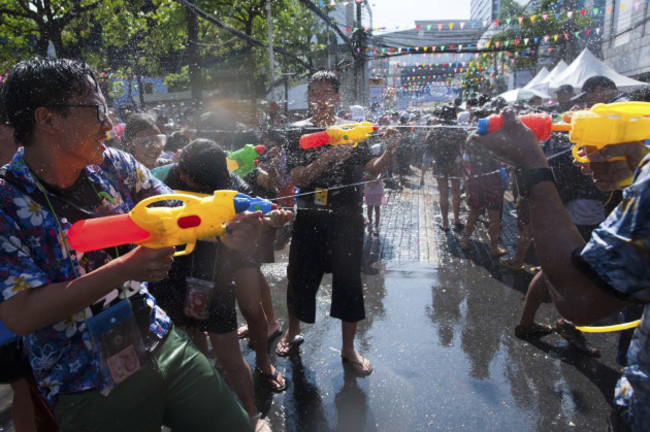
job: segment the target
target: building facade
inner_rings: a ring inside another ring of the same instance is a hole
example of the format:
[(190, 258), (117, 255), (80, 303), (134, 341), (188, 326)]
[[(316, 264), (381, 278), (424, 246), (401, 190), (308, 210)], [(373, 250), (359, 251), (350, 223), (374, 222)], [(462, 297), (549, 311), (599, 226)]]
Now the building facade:
[(643, 81), (650, 81), (650, 6), (648, 2), (633, 2), (629, 0), (607, 0), (606, 8), (610, 12), (605, 15), (602, 46), (602, 53), (605, 62), (619, 73)]

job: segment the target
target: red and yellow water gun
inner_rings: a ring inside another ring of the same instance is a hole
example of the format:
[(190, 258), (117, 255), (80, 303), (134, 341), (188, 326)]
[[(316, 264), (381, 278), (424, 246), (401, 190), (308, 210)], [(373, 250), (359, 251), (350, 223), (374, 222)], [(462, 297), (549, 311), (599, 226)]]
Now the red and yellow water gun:
[[(569, 139), (573, 144), (572, 152), (575, 159), (583, 163), (589, 163), (589, 158), (583, 148), (587, 147), (599, 150), (606, 146), (630, 142), (641, 141), (650, 138), (650, 102), (618, 102), (609, 104), (596, 104), (588, 110), (583, 110), (562, 114), (563, 122), (553, 124), (551, 116), (547, 114), (529, 114), (520, 116), (519, 119), (536, 134), (539, 141), (549, 139), (551, 131), (569, 131)], [(487, 118), (479, 120), (477, 134), (482, 135), (496, 131), (503, 126), (503, 119), (496, 114)], [(631, 184), (632, 177), (620, 182), (621, 187)], [(612, 158), (614, 160), (623, 158)]]
[[(152, 248), (185, 245), (184, 249), (176, 252), (174, 256), (185, 255), (193, 252), (196, 241), (223, 235), (227, 230), (228, 220), (245, 211), (261, 211), (266, 214), (278, 206), (263, 198), (253, 198), (235, 191), (223, 190), (204, 197), (199, 197), (187, 194), (166, 194), (147, 198), (138, 203), (129, 213), (82, 220), (74, 223), (68, 231), (68, 242), (73, 249), (82, 252), (97, 250), (131, 243)], [(184, 204), (180, 206), (164, 206), (148, 207), (153, 203), (179, 201)]]
[(300, 147), (304, 149), (308, 149), (328, 144), (332, 145), (353, 144), (355, 146), (360, 142), (364, 141), (370, 138), (372, 132), (376, 131), (378, 126), (368, 122), (349, 124), (327, 128), (325, 131), (302, 135), (299, 140)]

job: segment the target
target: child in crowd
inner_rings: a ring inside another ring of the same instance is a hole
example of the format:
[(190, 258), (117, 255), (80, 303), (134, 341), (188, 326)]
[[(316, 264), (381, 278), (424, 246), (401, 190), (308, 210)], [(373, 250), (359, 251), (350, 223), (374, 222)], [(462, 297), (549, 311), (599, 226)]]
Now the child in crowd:
[[(367, 207), (367, 228), (369, 235), (371, 232), (374, 236), (378, 236), (381, 211), (380, 209), (386, 202), (383, 183), (383, 174), (380, 174), (373, 178), (367, 175), (363, 176), (366, 182), (364, 186), (364, 201)], [(382, 153), (381, 144), (374, 144), (371, 149), (374, 155), (378, 156)], [(373, 229), (373, 211), (375, 215)]]

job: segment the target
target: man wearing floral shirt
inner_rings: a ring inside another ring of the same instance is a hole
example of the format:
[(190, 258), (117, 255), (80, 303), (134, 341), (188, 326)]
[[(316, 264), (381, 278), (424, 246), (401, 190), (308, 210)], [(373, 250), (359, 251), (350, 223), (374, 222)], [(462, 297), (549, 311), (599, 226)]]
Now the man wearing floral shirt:
[[(103, 140), (112, 126), (95, 72), (82, 62), (49, 59), (25, 61), (16, 65), (7, 78), (1, 100), (4, 105), (17, 142), (23, 146), (5, 168), (0, 184), (0, 318), (12, 331), (25, 337), (25, 347), (42, 393), (53, 407), (62, 430), (159, 431), (162, 423), (183, 431), (225, 430), (251, 430), (248, 417), (209, 362), (178, 332), (147, 290), (147, 282), (166, 278), (175, 248), (152, 249), (140, 247), (82, 253), (71, 249), (66, 238), (71, 219), (129, 212), (142, 198), (171, 192), (129, 155), (103, 146)], [(101, 312), (112, 310), (127, 295), (141, 341), (127, 347), (141, 346), (147, 355), (139, 370), (123, 379), (108, 378), (96, 335), (90, 336), (89, 322)], [(225, 241), (240, 249), (256, 230), (252, 222), (240, 224)]]

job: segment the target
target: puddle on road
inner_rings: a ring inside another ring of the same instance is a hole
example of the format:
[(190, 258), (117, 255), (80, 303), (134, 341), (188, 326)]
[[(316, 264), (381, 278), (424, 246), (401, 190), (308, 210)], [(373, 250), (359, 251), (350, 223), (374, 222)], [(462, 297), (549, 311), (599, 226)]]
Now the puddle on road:
[[(579, 426), (579, 430), (601, 430), (608, 413), (614, 379), (612, 366), (581, 358), (573, 364), (562, 355), (549, 355), (543, 349), (554, 351), (555, 335), (537, 346), (515, 339), (513, 329), (522, 304), (523, 294), (497, 280), (481, 267), (461, 264), (454, 268), (440, 268), (414, 263), (386, 264), (377, 263), (377, 275), (364, 275), (366, 319), (358, 324), (357, 348), (372, 361), (375, 370), (369, 378), (356, 378), (340, 361), (340, 322), (329, 317), (330, 276), (325, 277), (318, 301), (317, 321), (312, 325), (303, 325), (306, 342), (301, 348), (301, 355), (291, 359), (271, 357), (292, 383), (288, 392), (267, 401), (269, 419), (274, 431), (497, 431), (505, 430), (538, 431), (568, 430), (571, 422)], [(285, 323), (284, 288), (286, 281), (277, 280), (273, 285), (276, 313)], [(609, 373), (607, 382), (598, 382), (595, 376)], [(249, 349), (246, 360), (255, 361)], [(580, 403), (573, 403), (575, 394), (579, 394)], [(562, 383), (562, 394), (558, 395), (558, 382)], [(553, 307), (546, 305), (540, 315)]]

